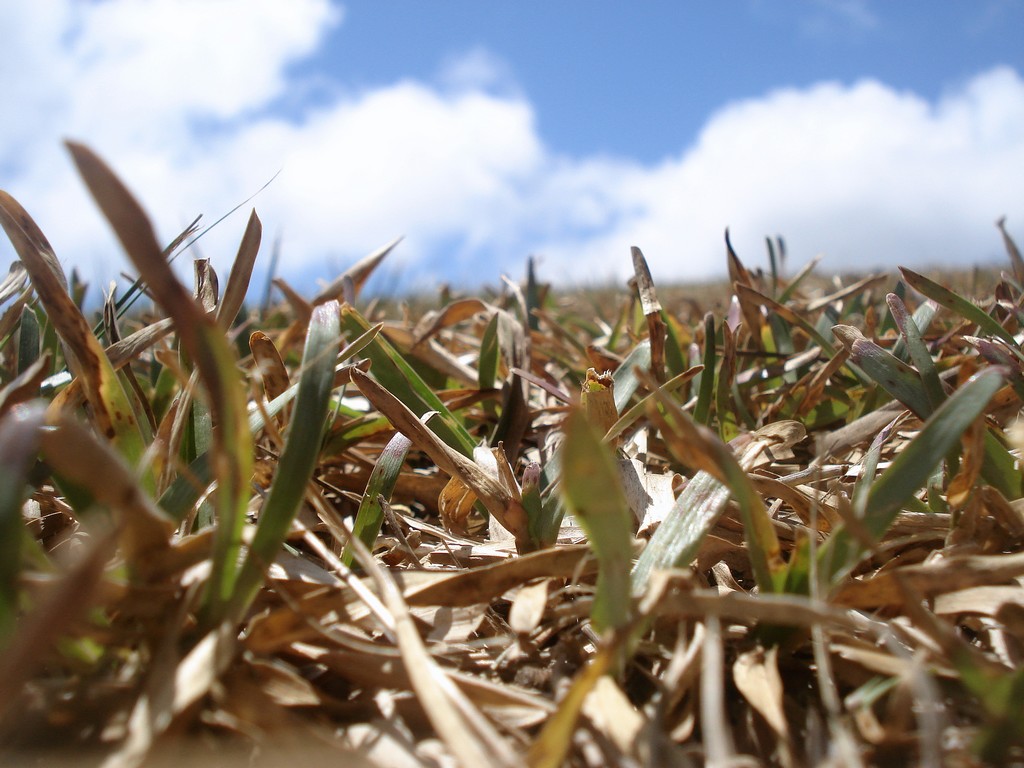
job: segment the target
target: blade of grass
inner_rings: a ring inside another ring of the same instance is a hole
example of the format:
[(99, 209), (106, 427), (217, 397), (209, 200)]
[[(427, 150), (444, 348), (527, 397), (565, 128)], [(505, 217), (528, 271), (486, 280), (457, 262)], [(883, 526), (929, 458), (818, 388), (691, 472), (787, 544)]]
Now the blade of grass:
[(595, 429), (582, 409), (573, 409), (566, 420), (564, 428), (565, 436), (562, 452), (562, 486), (566, 503), (586, 532), (599, 563), (597, 586), (591, 617), (597, 631), (622, 628), (630, 621), (630, 575), (633, 534), (631, 517), (618, 476), (618, 470), (610, 450), (602, 441), (602, 434)]
[(302, 367), (292, 422), (269, 494), (261, 511), (255, 534), (231, 596), (227, 615), (236, 621), (241, 619), (261, 585), (265, 571), (270, 566), (290, 529), (316, 465), (323, 436), (334, 379), (335, 360), (339, 350), (341, 334), (339, 305), (333, 301), (314, 307), (307, 332)]
[[(353, 524), (353, 536), (362, 542), (370, 551), (378, 536), (384, 516), (381, 500), (389, 502), (412, 442), (401, 433), (397, 433), (388, 443), (381, 453), (371, 473)], [(356, 556), (349, 546), (343, 555), (342, 560), (346, 565), (351, 566)]]
[(468, 766), (494, 765), (503, 768), (512, 768), (517, 762), (510, 746), (477, 708), (456, 685), (427, 649), (400, 588), (389, 570), (382, 568), (356, 538), (349, 541), (356, 552), (358, 560), (376, 586), (381, 600), (393, 623), (395, 641), (411, 685), (431, 724), (460, 764)]
[(715, 525), (724, 510), (731, 494), (729, 488), (707, 472), (699, 471), (689, 481), (637, 560), (632, 572), (632, 595), (639, 597), (646, 593), (653, 571), (665, 568), (684, 567), (690, 563), (696, 555), (705, 537)]
[(631, 252), (634, 267), (635, 281), (643, 312), (647, 323), (651, 354), (651, 372), (656, 380), (665, 381), (665, 353), (666, 331), (662, 307), (657, 298), (655, 287), (647, 262), (640, 249), (633, 245)]
[(530, 528), (518, 489), (507, 487), (492, 477), (473, 461), (448, 444), (403, 403), (373, 379), (358, 369), (353, 369), (352, 379), (365, 397), (387, 418), (398, 431), (406, 435), (437, 464), (439, 468), (451, 477), (456, 477), (478, 497), (488, 511), (503, 527), (514, 535), (520, 554), (537, 548), (537, 542), (531, 538)]
[(499, 315), (493, 314), (481, 338), (478, 360), (478, 385), (481, 390), (488, 390), (493, 389), (497, 378), (500, 355), (500, 349), (498, 341), (498, 327)]
[(845, 325), (837, 325), (832, 328), (833, 333), (850, 352), (850, 360), (859, 367), (875, 382), (894, 398), (900, 402), (921, 418), (926, 418), (933, 411), (929, 394), (917, 371), (865, 337), (857, 328)]
[(614, 633), (610, 642), (601, 646), (587, 665), (577, 673), (555, 712), (547, 718), (543, 728), (531, 745), (526, 756), (526, 765), (530, 768), (557, 768), (566, 764), (576, 726), (586, 698), (604, 675), (612, 672), (619, 662), (628, 635), (625, 631)]
[(0, 221), (27, 271), (48, 318), (63, 342), (68, 365), (76, 377), (82, 379), (85, 395), (92, 409), (92, 417), (99, 431), (106, 436), (133, 467), (138, 467), (143, 488), (150, 493), (156, 492), (156, 479), (151, 469), (141, 465), (146, 446), (129, 399), (101, 345), (81, 311), (68, 294), (64, 275), (49, 243), (29, 214), (7, 193), (0, 191)]
[[(770, 311), (776, 314), (791, 325), (801, 329), (820, 347), (824, 353), (833, 356), (837, 353), (837, 347), (825, 337), (822, 332), (798, 312), (765, 296), (749, 286), (739, 285), (738, 294), (754, 294), (757, 301)], [(857, 366), (851, 363), (848, 367), (861, 383), (867, 384), (871, 379)], [(820, 322), (827, 323), (827, 315), (823, 314), (820, 318)], [(828, 323), (827, 327), (836, 323)]]
[(359, 294), (366, 282), (379, 265), (402, 240), (401, 236), (358, 261), (328, 285), (313, 299), (312, 303), (317, 304), (334, 299), (341, 299), (344, 292), (346, 283), (351, 283), (355, 296)]
[[(904, 504), (927, 483), (936, 465), (956, 446), (965, 430), (982, 414), (994, 394), (1004, 383), (1003, 371), (990, 367), (978, 373), (955, 393), (934, 413), (911, 443), (898, 454), (890, 466), (872, 485), (868, 493), (862, 525), (869, 534), (877, 539), (887, 530)], [(864, 551), (863, 544), (842, 525), (834, 532), (819, 550), (819, 569), (822, 577), (835, 583), (853, 567)]]
[(25, 535), (25, 528), (22, 518), (22, 503), (28, 490), (27, 474), (37, 454), (39, 432), (44, 423), (45, 409), (40, 402), (15, 409), (0, 419), (0, 648), (6, 648), (8, 636), (15, 624), (19, 611), (18, 600), (22, 542)]
[(614, 390), (614, 398), (616, 411), (621, 413), (638, 389), (640, 381), (635, 372), (637, 368), (645, 370), (650, 369), (652, 357), (650, 343), (646, 339), (633, 347), (633, 348), (613, 374)]
[(929, 404), (933, 411), (945, 400), (946, 396), (931, 355), (923, 339), (920, 329), (902, 301), (896, 294), (891, 293), (886, 296), (886, 302), (909, 351), (911, 359), (922, 381)]
[(18, 328), (19, 338), (17, 364), (17, 373), (22, 373), (32, 365), (39, 358), (41, 350), (40, 345), (40, 332), (39, 323), (34, 310), (27, 306), (22, 309), (20, 322)]
[[(938, 305), (931, 301), (927, 301), (920, 304), (912, 314), (911, 318), (922, 337), (930, 326), (938, 310)], [(891, 350), (894, 356), (906, 361), (908, 354), (905, 337), (901, 335)], [(897, 291), (894, 295), (902, 302), (903, 298), (900, 294), (905, 292), (905, 284), (901, 282), (897, 285)], [(887, 329), (884, 322), (877, 333), (883, 334)]]
[(1013, 347), (1020, 348), (1013, 336), (994, 319), (975, 304), (933, 281), (905, 267), (898, 267), (906, 283), (919, 292), (968, 321), (978, 326), (979, 330), (987, 334), (998, 337)]
[(1024, 260), (1015, 242), (1008, 232), (1005, 226), (1005, 217), (1001, 217), (996, 223), (1002, 237), (1006, 251), (1010, 260), (1014, 276), (1019, 284), (1024, 285)]
[(714, 316), (709, 313), (704, 316), (704, 338), (703, 371), (700, 375), (698, 386), (698, 395), (693, 415), (694, 420), (700, 425), (707, 426), (710, 420), (711, 406), (715, 391), (715, 375), (717, 358), (715, 345), (716, 341), (716, 333)]
[[(430, 411), (435, 411), (438, 415), (432, 422), (431, 429), (446, 443), (467, 457), (471, 458), (476, 442), (435, 393), (396, 349), (384, 338), (378, 335), (373, 338), (365, 349), (365, 354), (372, 362), (371, 370), (375, 379), (418, 417)], [(342, 310), (342, 326), (348, 333), (358, 336), (370, 330), (371, 326), (355, 308), (345, 304)]]
[[(726, 444), (705, 427), (699, 425), (670, 397), (659, 388), (653, 386), (660, 409), (652, 402), (648, 412), (652, 422), (659, 426), (670, 453), (686, 465), (706, 471), (729, 488), (740, 509), (748, 552), (755, 579), (762, 593), (778, 591), (785, 572), (785, 564), (781, 556), (781, 548), (770, 517), (762, 499), (750, 480), (744, 467)], [(758, 453), (770, 444), (793, 444), (799, 439), (793, 431), (794, 422), (784, 422), (769, 426), (745, 439), (754, 441)]]
[(254, 209), (250, 216), (228, 278), (218, 311), (218, 324), (225, 329), (230, 328), (242, 307), (250, 282), (255, 261), (258, 254), (262, 236), (262, 224)]

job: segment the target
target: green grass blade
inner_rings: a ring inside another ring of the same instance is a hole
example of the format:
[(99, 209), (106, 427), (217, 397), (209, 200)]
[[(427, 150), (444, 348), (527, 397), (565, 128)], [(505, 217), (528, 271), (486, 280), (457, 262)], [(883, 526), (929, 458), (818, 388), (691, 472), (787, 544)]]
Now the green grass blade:
[[(938, 310), (938, 305), (931, 301), (926, 301), (919, 305), (911, 316), (914, 324), (922, 336), (926, 333)], [(905, 337), (901, 335), (891, 350), (894, 356), (906, 361), (908, 356)], [(905, 285), (901, 281), (897, 287), (897, 291), (894, 295), (902, 301), (901, 290), (905, 293)], [(879, 334), (885, 333), (885, 324), (879, 328)]]
[(677, 376), (687, 370), (689, 366), (680, 338), (678, 323), (667, 312), (663, 311), (663, 319), (667, 334), (665, 352), (665, 360), (669, 378)]
[(912, 361), (921, 379), (931, 410), (937, 408), (946, 398), (934, 361), (923, 339), (921, 330), (900, 299), (896, 294), (890, 293), (885, 297), (891, 313), (906, 343)]
[[(685, 465), (697, 470), (704, 470), (728, 487), (740, 510), (750, 562), (755, 579), (762, 592), (773, 592), (779, 588), (785, 571), (780, 545), (762, 498), (751, 482), (746, 470), (729, 447), (707, 428), (698, 424), (671, 398), (659, 388), (655, 390), (660, 409), (652, 402), (649, 412), (652, 421), (660, 426), (663, 438), (671, 453)], [(745, 443), (742, 451), (756, 457), (765, 447), (778, 443), (791, 441), (795, 433), (787, 427), (769, 425), (757, 433), (739, 438)]]
[[(1000, 369), (990, 368), (980, 372), (954, 394), (935, 412), (912, 442), (896, 456), (895, 460), (872, 485), (868, 493), (864, 516), (860, 522), (866, 532), (877, 539), (887, 530), (900, 510), (916, 492), (927, 484), (936, 465), (957, 445), (963, 432), (982, 414), (994, 394), (1003, 384), (1004, 378)], [(839, 527), (821, 547), (819, 563), (821, 576), (834, 581), (847, 573), (864, 552), (863, 544), (844, 527)]]
[(1008, 500), (1017, 500), (1024, 494), (1024, 478), (1018, 466), (1017, 460), (994, 434), (991, 429), (986, 429), (984, 449), (985, 457), (981, 472), (983, 479), (990, 485), (997, 489)]
[(291, 425), (268, 497), (261, 511), (255, 535), (232, 594), (228, 614), (234, 621), (240, 619), (257, 593), (266, 570), (273, 561), (290, 529), (316, 465), (326, 422), (334, 379), (335, 360), (339, 350), (341, 334), (339, 305), (332, 301), (316, 307), (310, 320), (303, 356), (303, 363)]
[(865, 337), (858, 329), (844, 325), (837, 325), (832, 328), (834, 334), (850, 352), (850, 360), (891, 396), (911, 410), (922, 419), (927, 418), (933, 409), (928, 392), (917, 371)]
[(637, 368), (644, 370), (649, 370), (651, 363), (651, 351), (649, 341), (645, 340), (633, 348), (613, 374), (615, 408), (620, 414), (638, 389), (640, 382), (635, 372)]
[(587, 534), (591, 546), (599, 562), (597, 588), (591, 616), (596, 629), (600, 632), (610, 628), (624, 628), (630, 619), (630, 576), (633, 536), (631, 516), (618, 476), (618, 469), (612, 454), (582, 410), (574, 409), (566, 419), (562, 459), (562, 487), (567, 505)]
[(869, 496), (881, 457), (882, 448), (889, 438), (896, 423), (896, 419), (884, 427), (873, 439), (860, 464), (860, 475), (855, 482), (851, 502), (854, 514), (860, 519), (866, 515)]
[(16, 409), (0, 419), (0, 648), (5, 647), (8, 635), (15, 625), (19, 612), (18, 602), (22, 543), (26, 533), (22, 517), (22, 504), (30, 486), (26, 477), (35, 459), (38, 449), (38, 436), (45, 419), (45, 408), (37, 403)]
[(500, 358), (500, 348), (498, 340), (498, 327), (499, 315), (494, 312), (481, 338), (478, 362), (478, 385), (481, 390), (493, 389), (497, 378)]
[[(431, 420), (431, 428), (446, 444), (471, 458), (476, 442), (440, 399), (415, 370), (391, 344), (381, 336), (375, 336), (365, 349), (365, 353), (372, 363), (371, 371), (374, 378), (418, 417), (430, 411), (436, 411), (438, 415)], [(355, 308), (345, 304), (342, 310), (341, 320), (343, 329), (351, 335), (359, 336), (371, 329), (370, 325)]]
[(1012, 335), (993, 318), (973, 303), (952, 291), (917, 273), (904, 267), (899, 267), (900, 271), (908, 285), (929, 298), (957, 314), (966, 320), (978, 326), (979, 330), (987, 334), (998, 337), (1013, 347), (1019, 347)]
[[(377, 538), (384, 516), (381, 500), (389, 501), (412, 443), (404, 434), (397, 433), (383, 449), (371, 473), (354, 521), (353, 533), (370, 551)], [(345, 564), (351, 566), (355, 559), (355, 554), (350, 546), (345, 549), (342, 560)]]
[(18, 332), (19, 336), (17, 367), (17, 373), (22, 373), (35, 363), (41, 353), (41, 340), (39, 323), (33, 308), (27, 306), (22, 309)]
[(658, 569), (687, 566), (696, 555), (704, 538), (713, 527), (724, 510), (731, 494), (728, 487), (706, 472), (700, 471), (689, 481), (639, 557), (632, 571), (632, 591), (635, 596), (642, 596), (647, 588), (652, 573)]
[(705, 345), (703, 357), (703, 370), (700, 376), (698, 387), (698, 395), (693, 415), (694, 420), (699, 424), (706, 426), (709, 424), (711, 403), (715, 393), (716, 350), (715, 345), (716, 334), (714, 317), (709, 312), (704, 319), (704, 333)]

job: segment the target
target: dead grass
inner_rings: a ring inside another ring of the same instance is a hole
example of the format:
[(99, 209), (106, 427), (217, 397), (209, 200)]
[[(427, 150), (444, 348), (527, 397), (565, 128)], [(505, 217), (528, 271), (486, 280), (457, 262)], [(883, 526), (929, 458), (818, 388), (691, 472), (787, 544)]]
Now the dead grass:
[(342, 759), (354, 765), (976, 765), (1024, 761), (1019, 702), (1024, 700), (1024, 488), (1019, 467), (1024, 263), (1008, 236), (1009, 271), (929, 279), (915, 273), (835, 279), (752, 271), (729, 249), (730, 282), (718, 287), (656, 288), (641, 252), (634, 250), (635, 284), (620, 291), (557, 294), (534, 279), (482, 296), (423, 297), (415, 310), (360, 300), (360, 289), (390, 247), (355, 265), (310, 302), (279, 281), (283, 303), (259, 314), (241, 307), (261, 236), (254, 213), (223, 291), (206, 265), (197, 266), (196, 301), (173, 278), (143, 211), (98, 157), (71, 144), (74, 161), (163, 313), (155, 318), (129, 312), (131, 295), (109, 301), (96, 327), (79, 310), (44, 236), (14, 198), (0, 192), (0, 220), (22, 260), (0, 288), (0, 668), (0, 753), (7, 765), (281, 765)]

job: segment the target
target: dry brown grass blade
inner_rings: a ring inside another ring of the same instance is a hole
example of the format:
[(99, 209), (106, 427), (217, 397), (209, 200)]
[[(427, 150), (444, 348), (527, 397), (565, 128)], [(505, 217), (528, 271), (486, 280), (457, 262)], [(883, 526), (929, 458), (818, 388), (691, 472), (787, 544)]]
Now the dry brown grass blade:
[[(19, 327), (22, 320), (22, 315), (31, 297), (31, 288), (25, 288), (14, 302), (4, 310), (0, 318), (0, 338), (6, 339)], [(14, 262), (20, 269), (21, 267), (20, 262)]]
[(403, 238), (399, 237), (357, 262), (322, 290), (313, 300), (311, 304), (315, 305), (334, 299), (341, 299), (344, 293), (346, 282), (351, 283), (355, 296), (357, 296), (369, 278), (387, 255), (400, 243)]
[[(760, 295), (755, 286), (754, 280), (733, 249), (728, 230), (726, 230), (725, 237), (727, 249), (727, 262), (730, 281), (733, 285), (750, 338), (755, 348), (763, 350), (762, 330), (764, 322), (756, 297)], [(743, 289), (750, 289), (749, 293)]]
[(209, 259), (198, 258), (193, 261), (194, 283), (194, 289), (193, 293), (197, 303), (201, 306), (206, 313), (211, 315), (216, 313), (219, 296), (219, 279)]
[(643, 312), (647, 321), (651, 355), (651, 371), (658, 383), (663, 383), (665, 379), (665, 346), (667, 329), (662, 315), (662, 306), (657, 297), (654, 284), (647, 261), (638, 247), (632, 246), (631, 250), (636, 284)]
[(867, 632), (877, 635), (881, 632), (877, 623), (854, 610), (794, 595), (772, 594), (760, 595), (737, 591), (721, 594), (716, 590), (693, 590), (689, 571), (665, 570), (652, 575), (651, 588), (642, 600), (641, 611), (656, 617), (669, 618), (687, 617), (700, 619), (712, 615), (749, 626), (761, 623), (771, 625), (811, 628), (816, 624), (851, 633)]
[(611, 676), (605, 675), (598, 679), (589, 694), (584, 700), (581, 712), (615, 747), (622, 755), (642, 760), (641, 749), (641, 742), (645, 728), (650, 727), (647, 718), (638, 711), (618, 684)]
[(223, 328), (230, 328), (243, 304), (250, 282), (254, 264), (259, 251), (262, 235), (262, 225), (254, 209), (251, 214), (230, 271), (218, 312), (218, 323)]
[(222, 625), (202, 638), (183, 659), (179, 657), (175, 649), (182, 616), (173, 625), (150, 673), (146, 688), (137, 700), (127, 723), (128, 736), (122, 745), (104, 761), (103, 768), (135, 768), (146, 762), (154, 743), (172, 724), (174, 719), (207, 694), (227, 669), (234, 657), (237, 646), (237, 636), (232, 626)]
[(43, 455), (60, 477), (88, 491), (97, 502), (108, 506), (121, 516), (119, 544), (130, 569), (144, 576), (155, 555), (168, 547), (175, 526), (139, 486), (137, 476), (111, 448), (70, 415), (59, 415), (53, 425), (41, 433), (40, 442)]
[(513, 768), (520, 763), (510, 746), (490, 723), (454, 683), (427, 650), (398, 585), (390, 573), (376, 562), (357, 538), (351, 536), (349, 541), (359, 561), (375, 584), (382, 601), (393, 618), (396, 641), (412, 687), (435, 730), (458, 761), (465, 766), (493, 765)]
[[(129, 407), (113, 407), (115, 389), (120, 389), (103, 349), (94, 335), (88, 322), (68, 294), (64, 275), (48, 242), (28, 213), (6, 192), (0, 191), (0, 221), (33, 282), (33, 286), (64, 345), (68, 363), (73, 374), (84, 381), (85, 395), (93, 409), (93, 417), (101, 433), (109, 439), (119, 441), (138, 440), (135, 418)], [(134, 445), (128, 454), (141, 454), (141, 445)], [(127, 406), (123, 390), (120, 399)]]
[[(292, 310), (295, 316), (294, 325), (304, 329), (308, 323), (312, 313), (313, 303), (305, 300), (290, 284), (280, 278), (275, 278), (272, 283), (281, 291)], [(331, 299), (325, 299), (326, 302)]]
[(778, 646), (766, 650), (760, 647), (740, 653), (733, 663), (732, 671), (734, 683), (743, 696), (765, 720), (772, 730), (776, 738), (782, 764), (786, 766), (794, 765), (790, 747), (790, 731), (784, 710), (784, 688), (778, 665)]
[(831, 304), (859, 294), (869, 288), (882, 283), (888, 279), (888, 275), (871, 275), (842, 288), (829, 295), (814, 300), (808, 303), (805, 312), (814, 313)]
[(526, 764), (531, 768), (556, 768), (564, 764), (570, 748), (572, 736), (585, 702), (601, 678), (614, 668), (628, 635), (628, 630), (607, 634), (607, 641), (600, 646), (596, 653), (575, 677), (558, 706), (532, 744), (526, 756)]
[[(72, 141), (66, 141), (66, 146), (95, 200), (114, 230), (125, 251), (136, 265), (157, 261), (167, 264), (162, 249), (159, 245), (154, 231), (145, 212), (127, 189), (97, 155), (85, 145)], [(152, 280), (160, 274), (143, 274), (149, 290), (164, 308), (175, 300), (187, 299), (188, 304), (194, 304), (171, 273), (169, 266), (163, 279)]]
[(261, 331), (257, 330), (250, 334), (249, 346), (259, 378), (262, 383), (266, 399), (270, 401), (286, 392), (291, 384), (289, 375), (279, 351), (271, 338)]
[(403, 586), (405, 598), (410, 605), (436, 605), (465, 606), (490, 602), (509, 590), (534, 579), (543, 577), (568, 578), (577, 573), (584, 576), (596, 572), (596, 564), (587, 545), (566, 545), (535, 552), (494, 564), (451, 573), (436, 573), (425, 571), (398, 571), (395, 576)]
[[(63, 293), (67, 294), (67, 281), (59, 262), (48, 240), (28, 213), (7, 191), (0, 190), (0, 219), (12, 242), (26, 272), (35, 281), (33, 275), (46, 270), (52, 280), (44, 280), (48, 288), (53, 282), (59, 283)], [(9, 289), (6, 279), (4, 286)], [(26, 252), (28, 256), (27, 262), (25, 258)]]
[[(174, 320), (179, 330), (202, 326), (208, 323), (201, 309), (173, 274), (147, 215), (131, 193), (101, 159), (87, 147), (69, 140), (66, 144), (81, 174), (94, 198), (115, 232), (124, 249), (139, 270), (152, 296)], [(195, 348), (194, 334), (182, 333), (183, 344), (192, 340), (189, 352), (201, 367), (202, 350)]]
[(31, 365), (0, 388), (0, 417), (6, 414), (14, 406), (25, 402), (38, 396), (40, 386), (49, 373), (51, 361), (49, 351), (34, 361)]
[(252, 467), (252, 439), (245, 416), (246, 404), (234, 353), (216, 322), (195, 302), (175, 276), (156, 238), (151, 222), (136, 199), (105, 163), (93, 151), (81, 144), (67, 141), (67, 146), (84, 181), (147, 285), (149, 292), (174, 321), (180, 343), (196, 367), (208, 394), (210, 411), (219, 428), (213, 431), (213, 452), (217, 478), (219, 535), (204, 620), (216, 624), (233, 582)]
[(19, 261), (15, 261), (10, 264), (9, 270), (0, 282), (0, 304), (3, 304), (13, 297), (24, 292), (27, 278), (27, 273), (23, 265)]
[[(170, 333), (174, 327), (173, 320), (165, 318), (149, 324), (106, 348), (106, 354), (112, 367), (116, 372), (133, 361), (143, 352)], [(49, 411), (54, 415), (63, 410), (76, 408), (85, 400), (82, 379), (75, 378), (51, 400)], [(158, 350), (157, 355), (161, 354)]]
[(520, 499), (488, 474), (475, 463), (448, 446), (427, 427), (421, 421), (409, 408), (367, 375), (355, 368), (352, 372), (352, 380), (363, 394), (392, 424), (396, 429), (407, 436), (436, 463), (439, 468), (451, 476), (457, 477), (476, 494), (488, 510), (504, 528), (514, 535), (521, 552), (529, 551), (531, 545), (527, 519)]
[(167, 317), (148, 324), (106, 348), (106, 354), (115, 370), (119, 369), (137, 358), (143, 352), (170, 333), (173, 329), (173, 321)]
[(1015, 554), (959, 556), (945, 558), (932, 563), (917, 565), (909, 565), (879, 573), (870, 578), (845, 582), (834, 597), (833, 603), (863, 609), (873, 609), (902, 605), (905, 599), (904, 587), (928, 597), (970, 588), (1001, 584), (1024, 575), (1024, 552)]
[(723, 766), (731, 764), (735, 757), (735, 748), (732, 737), (730, 720), (726, 710), (724, 674), (725, 655), (720, 618), (712, 613), (704, 619), (705, 631), (700, 680), (700, 699), (701, 733), (707, 766)]
[(413, 329), (412, 340), (412, 345), (417, 346), (425, 340), (434, 336), (443, 329), (469, 319), (479, 313), (495, 311), (497, 309), (478, 298), (466, 298), (453, 301), (439, 311), (426, 313)]
[[(352, 650), (327, 651), (312, 645), (296, 643), (291, 648), (314, 663), (323, 664), (337, 671), (353, 683), (371, 688), (409, 689), (410, 679), (404, 668), (395, 664), (393, 654), (361, 652)], [(516, 686), (487, 680), (475, 675), (446, 668), (445, 673), (476, 705), (493, 711), (520, 709), (527, 711), (526, 717), (532, 722), (544, 720), (556, 707), (546, 698)]]

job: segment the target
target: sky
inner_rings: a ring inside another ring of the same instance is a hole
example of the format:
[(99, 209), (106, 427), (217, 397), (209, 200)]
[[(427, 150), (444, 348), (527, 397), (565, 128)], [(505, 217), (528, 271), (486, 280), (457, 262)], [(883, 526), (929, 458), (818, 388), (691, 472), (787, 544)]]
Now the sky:
[[(535, 256), (541, 278), (560, 284), (602, 285), (631, 275), (630, 245), (643, 249), (657, 283), (712, 280), (726, 274), (724, 230), (748, 267), (766, 266), (765, 237), (785, 238), (790, 272), (821, 255), (820, 273), (860, 273), (896, 267), (989, 264), (1005, 259), (995, 221), (1005, 215), (1010, 233), (1024, 242), (1024, 0), (724, 0), (715, 3), (506, 0), (3, 0), (0, 4), (0, 80), (4, 85), (4, 119), (0, 120), (0, 186), (20, 201), (46, 233), (66, 271), (75, 269), (99, 290), (130, 267), (77, 176), (62, 140), (82, 141), (103, 156), (140, 199), (166, 243), (197, 215), (213, 226), (193, 248), (225, 276), (253, 206), (264, 223), (264, 241), (253, 285), (263, 285), (276, 242), (279, 275), (307, 294), (386, 242), (403, 237), (378, 279), (379, 290), (419, 290), (447, 283), (468, 288), (523, 277), (527, 256)], [(14, 249), (2, 241), (0, 263), (10, 263)]]

